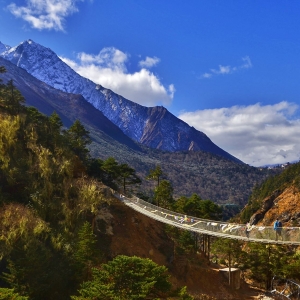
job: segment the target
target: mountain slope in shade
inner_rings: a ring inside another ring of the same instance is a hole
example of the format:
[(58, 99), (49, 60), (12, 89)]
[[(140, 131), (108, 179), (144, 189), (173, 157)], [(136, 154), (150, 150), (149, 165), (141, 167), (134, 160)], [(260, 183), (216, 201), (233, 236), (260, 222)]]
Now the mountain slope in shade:
[(96, 109), (80, 95), (66, 93), (53, 88), (32, 76), (23, 69), (0, 57), (0, 66), (5, 66), (7, 73), (1, 74), (1, 78), (5, 81), (12, 79), (14, 84), (22, 94), (26, 100), (26, 105), (36, 107), (41, 112), (47, 115), (49, 115), (55, 111), (59, 114), (65, 126), (69, 127), (76, 119), (78, 119), (93, 131), (100, 131), (103, 138), (110, 142), (115, 141), (128, 147), (135, 150), (141, 150), (139, 146), (131, 139), (127, 136), (114, 124), (103, 115), (100, 111)]
[[(101, 112), (130, 138), (151, 148), (175, 152), (176, 151), (195, 151), (200, 150), (209, 152), (240, 163), (243, 163), (216, 145), (203, 133), (190, 126), (170, 113), (168, 110), (162, 107), (145, 107), (124, 98), (108, 89), (106, 89), (79, 75), (66, 64), (50, 49), (42, 46), (30, 40), (28, 40), (13, 48), (6, 48), (0, 55), (18, 66), (24, 69), (29, 73), (40, 80), (55, 88), (68, 93), (79, 94)], [(0, 49), (4, 49), (3, 43)]]

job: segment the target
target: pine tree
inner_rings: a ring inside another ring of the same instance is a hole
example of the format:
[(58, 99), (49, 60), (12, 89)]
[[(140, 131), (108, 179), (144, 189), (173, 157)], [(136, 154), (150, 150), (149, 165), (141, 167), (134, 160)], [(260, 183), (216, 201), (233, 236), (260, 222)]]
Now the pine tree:
[(170, 182), (166, 180), (162, 180), (159, 186), (156, 187), (154, 193), (154, 198), (156, 201), (158, 206), (169, 209), (171, 208), (174, 202), (173, 195), (173, 188)]
[(26, 296), (21, 296), (12, 289), (6, 288), (0, 288), (0, 300), (26, 300), (30, 299)]
[(96, 245), (97, 239), (93, 232), (92, 226), (89, 222), (85, 222), (82, 226), (78, 233), (78, 236), (73, 255), (72, 256), (75, 269), (75, 275), (80, 282), (91, 279), (91, 268), (95, 266), (100, 260), (101, 256), (97, 250)]
[(115, 159), (116, 158), (110, 157), (103, 162), (102, 166), (102, 170), (106, 173), (104, 177), (104, 183), (108, 185), (113, 188), (116, 188), (117, 190), (117, 186), (116, 183), (120, 175), (119, 172), (119, 165)]
[(164, 174), (162, 170), (160, 165), (158, 165), (154, 168), (156, 169), (151, 169), (149, 172), (148, 176), (146, 177), (147, 179), (156, 180), (157, 182), (157, 187), (159, 187), (160, 183), (160, 179)]
[(79, 120), (76, 120), (73, 124), (66, 132), (70, 145), (70, 146), (73, 151), (82, 161), (86, 162), (88, 158), (89, 150), (87, 149), (87, 145), (91, 144), (91, 139), (89, 135), (89, 131), (86, 130)]
[(71, 299), (76, 300), (91, 299), (104, 300), (125, 300), (130, 299), (134, 300), (155, 299), (163, 296), (165, 297), (170, 290), (171, 286), (167, 272), (167, 268), (163, 266), (159, 266), (151, 260), (140, 258), (135, 256), (131, 257), (120, 255), (113, 260), (103, 265), (99, 268), (92, 269), (93, 275), (93, 279), (82, 284), (79, 292), (80, 296), (72, 296)]
[(141, 179), (137, 176), (135, 170), (128, 165), (126, 164), (121, 164), (119, 167), (119, 175), (121, 179), (123, 186), (123, 190), (125, 194), (126, 192), (126, 187), (129, 185), (141, 184)]
[(16, 88), (13, 82), (13, 80), (9, 80), (6, 85), (2, 85), (0, 92), (0, 104), (5, 110), (11, 114), (15, 115), (22, 111), (22, 104), (26, 102), (24, 98), (21, 94)]

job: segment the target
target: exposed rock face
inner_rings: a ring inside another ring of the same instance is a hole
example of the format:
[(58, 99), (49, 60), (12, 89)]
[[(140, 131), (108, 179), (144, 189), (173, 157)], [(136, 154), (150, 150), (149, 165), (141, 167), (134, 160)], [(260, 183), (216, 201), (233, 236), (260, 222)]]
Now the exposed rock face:
[(277, 190), (269, 197), (264, 200), (261, 209), (251, 217), (250, 223), (252, 224), (262, 225), (267, 226), (271, 226), (277, 218), (281, 220), (283, 226), (300, 226), (300, 194), (299, 189), (294, 186), (291, 186), (284, 189), (283, 191)]
[(253, 225), (257, 224), (260, 220), (262, 220), (267, 212), (271, 209), (274, 204), (274, 200), (277, 198), (280, 193), (279, 190), (276, 190), (273, 194), (265, 199), (264, 200), (262, 204), (262, 208), (253, 215), (250, 220), (250, 224)]

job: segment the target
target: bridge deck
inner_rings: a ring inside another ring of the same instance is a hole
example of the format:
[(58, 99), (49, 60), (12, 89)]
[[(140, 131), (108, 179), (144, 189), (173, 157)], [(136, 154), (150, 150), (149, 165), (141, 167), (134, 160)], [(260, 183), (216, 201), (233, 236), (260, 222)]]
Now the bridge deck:
[(115, 194), (116, 197), (129, 207), (151, 218), (161, 222), (187, 230), (213, 236), (232, 239), (270, 244), (281, 244), (300, 245), (300, 227), (283, 227), (281, 231), (281, 235), (277, 235), (272, 226), (252, 226), (247, 228), (245, 224), (236, 224), (203, 219), (185, 215), (162, 208), (156, 206), (136, 197), (132, 198), (128, 198), (119, 194)]

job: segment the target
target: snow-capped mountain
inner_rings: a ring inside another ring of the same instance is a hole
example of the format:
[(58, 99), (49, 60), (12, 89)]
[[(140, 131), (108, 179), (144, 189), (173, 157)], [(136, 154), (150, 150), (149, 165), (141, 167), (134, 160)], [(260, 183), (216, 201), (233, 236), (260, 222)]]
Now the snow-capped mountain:
[(28, 40), (15, 47), (8, 47), (0, 43), (0, 56), (20, 67), (24, 69), (30, 74), (51, 86), (64, 92), (81, 95), (90, 103), (116, 125), (128, 136), (134, 140), (149, 147), (169, 151), (184, 151), (188, 150), (195, 151), (201, 150), (213, 153), (234, 161), (240, 162), (240, 161), (213, 143), (204, 133), (197, 130), (173, 115), (165, 107), (145, 107), (126, 99), (110, 90), (103, 87), (79, 75), (59, 58), (52, 50), (34, 42), (32, 40)]

